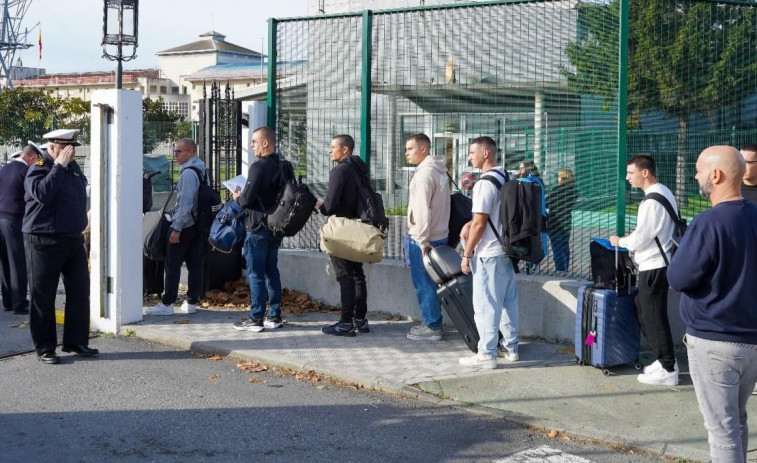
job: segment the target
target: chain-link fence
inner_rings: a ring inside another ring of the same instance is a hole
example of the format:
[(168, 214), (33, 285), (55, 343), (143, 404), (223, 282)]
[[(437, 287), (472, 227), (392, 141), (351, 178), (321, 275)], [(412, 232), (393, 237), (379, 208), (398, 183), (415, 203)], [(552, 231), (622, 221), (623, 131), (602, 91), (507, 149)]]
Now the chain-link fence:
[[(470, 140), (486, 134), (497, 141), (501, 165), (515, 175), (522, 161), (533, 161), (553, 199), (551, 208), (569, 214), (568, 224), (550, 235), (568, 235), (570, 257), (566, 266), (562, 250), (556, 268), (554, 251), (533, 272), (586, 278), (590, 273), (588, 247), (590, 236), (604, 237), (635, 228), (635, 209), (643, 194), (624, 183), (625, 161), (635, 154), (649, 153), (657, 159), (659, 180), (675, 193), (685, 216), (692, 217), (708, 205), (698, 197), (693, 165), (700, 150), (712, 144), (740, 145), (757, 141), (757, 27), (754, 3), (744, 1), (672, 0), (626, 1), (535, 0), (491, 2), (272, 21), (276, 61), (275, 94), (269, 96), (275, 105), (279, 150), (294, 163), (320, 196), (325, 192), (331, 167), (327, 149), (332, 136), (347, 132), (357, 140), (356, 152), (369, 164), (372, 182), (383, 198), (392, 223), (387, 241), (386, 258), (400, 258), (409, 182), (414, 170), (403, 157), (406, 138), (420, 131), (431, 137), (433, 153), (446, 159), (448, 170), (462, 188), (480, 174), (466, 162)], [(308, 227), (286, 246), (317, 250), (317, 231), (324, 218), (316, 216)], [(577, 202), (559, 200), (571, 183), (577, 193)]]

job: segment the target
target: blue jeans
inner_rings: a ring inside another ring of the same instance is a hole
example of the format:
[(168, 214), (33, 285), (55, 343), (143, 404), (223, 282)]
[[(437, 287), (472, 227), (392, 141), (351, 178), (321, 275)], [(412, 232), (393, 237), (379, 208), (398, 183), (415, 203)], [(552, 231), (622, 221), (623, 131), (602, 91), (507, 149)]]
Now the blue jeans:
[(503, 337), (502, 343), (508, 350), (514, 352), (518, 352), (518, 329), (519, 313), (517, 287), (512, 262), (505, 254), (494, 257), (474, 257), (471, 262), (473, 289), (473, 296), (474, 318), (480, 338), (478, 345), (478, 352), (490, 357), (497, 357), (498, 331), (502, 331)]
[(567, 272), (570, 259), (570, 249), (569, 245), (570, 235), (570, 231), (565, 232), (563, 231), (555, 231), (548, 234), (553, 253), (553, 258), (556, 270), (559, 271)]
[[(417, 242), (411, 240), (409, 244), (409, 256), (412, 282), (414, 286), (424, 324), (428, 327), (434, 330), (439, 330), (442, 326), (442, 319), (441, 306), (436, 293), (438, 285), (433, 281), (426, 271), (423, 262), (422, 250)], [(442, 246), (447, 243), (447, 237), (441, 240), (429, 242), (432, 247)]]
[(247, 270), (250, 289), (251, 302), (250, 317), (255, 320), (260, 320), (264, 318), (266, 309), (266, 301), (269, 307), (268, 317), (272, 318), (281, 316), (281, 301), (282, 293), (280, 275), (277, 265), (278, 261), (278, 250), (282, 241), (282, 237), (273, 235), (270, 231), (265, 229), (260, 231), (247, 234), (244, 244), (244, 253), (247, 265)]
[(693, 383), (700, 411), (703, 416), (713, 463), (745, 463), (748, 447), (748, 431), (746, 404), (751, 395), (757, 380), (757, 345), (707, 340), (687, 334), (684, 339), (687, 349), (690, 375)]

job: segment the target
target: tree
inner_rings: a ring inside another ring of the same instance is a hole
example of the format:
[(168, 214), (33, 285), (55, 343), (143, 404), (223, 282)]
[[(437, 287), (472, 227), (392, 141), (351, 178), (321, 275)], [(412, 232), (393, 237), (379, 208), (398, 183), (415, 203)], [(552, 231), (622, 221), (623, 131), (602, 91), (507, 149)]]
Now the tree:
[(40, 89), (31, 89), (23, 87), (12, 89), (6, 89), (0, 92), (0, 144), (15, 145), (25, 145), (28, 140), (40, 140), (42, 135), (51, 127), (51, 123), (55, 115), (58, 104), (48, 91)]
[[(629, 24), (628, 97), (628, 128), (638, 128), (644, 114), (660, 112), (677, 121), (676, 195), (679, 204), (685, 204), (685, 185), (691, 181), (687, 172), (688, 132), (692, 115), (709, 117), (715, 126), (716, 116), (722, 109), (737, 106), (756, 88), (757, 55), (751, 51), (757, 44), (757, 9), (749, 6), (721, 5), (708, 1), (645, 0), (630, 2)], [(560, 69), (567, 82), (579, 92), (597, 95), (603, 99), (603, 109), (608, 110), (617, 99), (619, 0), (611, 0), (609, 4), (582, 4), (581, 13), (586, 19), (588, 33), (586, 39), (570, 44), (565, 50), (574, 69)]]
[(156, 101), (149, 98), (143, 99), (143, 153), (151, 153), (160, 143), (171, 142), (191, 135), (191, 123), (183, 122), (183, 117), (179, 114), (173, 111), (165, 110), (163, 97), (159, 97)]

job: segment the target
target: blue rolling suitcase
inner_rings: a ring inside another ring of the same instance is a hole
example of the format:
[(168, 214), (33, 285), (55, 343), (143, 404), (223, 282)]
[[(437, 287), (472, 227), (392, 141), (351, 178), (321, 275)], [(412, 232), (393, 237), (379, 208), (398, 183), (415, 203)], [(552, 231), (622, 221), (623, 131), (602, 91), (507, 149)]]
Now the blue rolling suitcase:
[(602, 369), (605, 375), (611, 374), (607, 368), (632, 363), (638, 370), (643, 366), (638, 362), (640, 346), (640, 329), (635, 311), (634, 297), (636, 293), (635, 287), (620, 295), (613, 290), (595, 288), (593, 284), (586, 284), (578, 289), (575, 340), (575, 353), (578, 365), (591, 365)]

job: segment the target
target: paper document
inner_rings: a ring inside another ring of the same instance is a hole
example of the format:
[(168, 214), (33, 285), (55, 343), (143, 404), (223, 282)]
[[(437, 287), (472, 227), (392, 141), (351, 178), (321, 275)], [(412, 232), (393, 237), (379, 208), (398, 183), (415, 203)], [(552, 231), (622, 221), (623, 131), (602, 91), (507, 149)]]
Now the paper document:
[(223, 185), (233, 193), (237, 191), (242, 191), (246, 183), (246, 177), (242, 175), (239, 175), (231, 179), (222, 182)]

